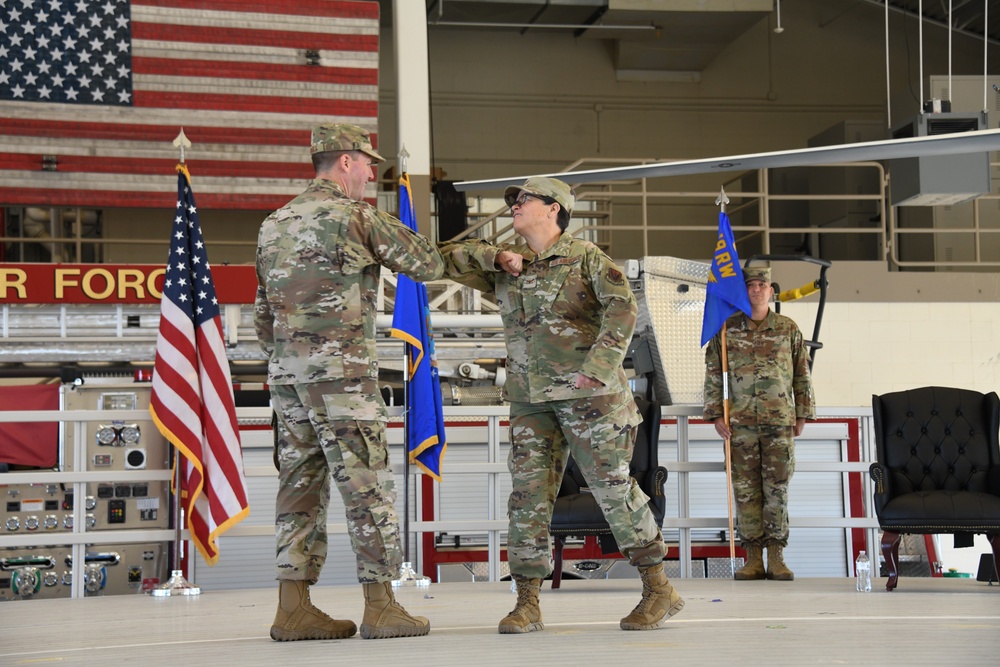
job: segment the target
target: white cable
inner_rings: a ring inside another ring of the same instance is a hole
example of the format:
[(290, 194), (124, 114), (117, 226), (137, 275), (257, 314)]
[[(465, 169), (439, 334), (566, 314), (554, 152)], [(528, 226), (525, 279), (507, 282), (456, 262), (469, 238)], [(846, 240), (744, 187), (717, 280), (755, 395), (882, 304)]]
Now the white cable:
[(987, 113), (989, 108), (988, 101), (988, 86), (987, 82), (988, 74), (988, 45), (989, 41), (987, 28), (988, 24), (988, 8), (989, 4), (988, 0), (984, 0), (984, 19), (983, 17), (984, 32), (983, 36), (984, 40), (984, 48), (983, 55), (984, 69), (983, 88), (984, 94), (983, 111)]
[(891, 128), (891, 105), (890, 82), (890, 65), (889, 42), (889, 6), (887, 1), (885, 4), (885, 47), (886, 77), (886, 92), (887, 124), (887, 128)]
[(918, 4), (918, 24), (919, 44), (918, 48), (919, 58), (919, 99), (920, 113), (923, 113), (924, 94), (923, 85), (923, 21), (922, 0)]

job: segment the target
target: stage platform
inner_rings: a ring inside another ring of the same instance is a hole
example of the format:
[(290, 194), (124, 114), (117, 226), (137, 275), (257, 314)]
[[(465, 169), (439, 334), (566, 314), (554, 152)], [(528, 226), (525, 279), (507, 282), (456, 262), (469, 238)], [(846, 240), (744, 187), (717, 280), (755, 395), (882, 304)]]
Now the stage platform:
[[(673, 581), (686, 600), (686, 608), (658, 631), (623, 632), (617, 623), (640, 599), (639, 579), (569, 580), (555, 591), (544, 585), (541, 598), (546, 630), (525, 635), (498, 635), (496, 624), (516, 602), (508, 583), (449, 583), (397, 590), (397, 596), (411, 612), (427, 616), (433, 625), (429, 636), (404, 639), (273, 642), (267, 635), (276, 608), (277, 590), (203, 591), (200, 596), (157, 598), (144, 595), (0, 602), (0, 625), (3, 629), (0, 665), (145, 666), (206, 664), (247, 666), (313, 665), (454, 666), (521, 665), (828, 665), (1000, 665), (1000, 588), (970, 579), (904, 578), (893, 593), (885, 592), (883, 579), (875, 579), (872, 593), (856, 593), (853, 580), (846, 579), (802, 579), (792, 582), (681, 579)], [(334, 616), (360, 622), (363, 602), (360, 586), (313, 587), (313, 603)]]

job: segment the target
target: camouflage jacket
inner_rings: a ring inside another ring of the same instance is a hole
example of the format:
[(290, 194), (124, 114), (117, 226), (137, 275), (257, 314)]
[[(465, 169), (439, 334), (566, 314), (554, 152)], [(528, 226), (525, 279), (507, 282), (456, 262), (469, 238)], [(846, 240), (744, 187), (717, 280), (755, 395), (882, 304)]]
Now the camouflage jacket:
[[(795, 322), (788, 317), (769, 311), (767, 317), (755, 330), (751, 329), (745, 315), (739, 312), (725, 322), (730, 380), (730, 421), (732, 425), (752, 426), (757, 425), (792, 426), (798, 418), (815, 419), (815, 402), (804, 339)], [(706, 350), (706, 372), (704, 394), (704, 419), (713, 420), (723, 416), (721, 332), (708, 342)]]
[[(628, 386), (622, 362), (634, 329), (637, 312), (635, 299), (623, 274), (607, 255), (593, 244), (564, 233), (551, 248), (537, 256), (526, 244), (494, 246), (478, 240), (441, 245), (446, 264), (445, 276), (458, 282), (495, 295), (503, 319), (507, 354), (505, 395), (509, 400), (534, 403), (615, 393)], [(505, 249), (520, 253), (525, 259), (521, 276), (515, 277), (495, 267), (496, 254)], [(601, 381), (605, 386), (597, 389), (575, 389), (577, 372)]]
[(265, 219), (260, 229), (256, 257), (258, 284), (254, 321), (260, 345), (269, 358), (268, 383), (293, 384), (338, 379), (377, 377), (378, 371), (375, 335), (375, 305), (381, 265), (420, 281), (440, 278), (445, 264), (433, 244), (396, 219), (365, 202), (350, 200), (336, 182), (316, 178), (303, 193)]

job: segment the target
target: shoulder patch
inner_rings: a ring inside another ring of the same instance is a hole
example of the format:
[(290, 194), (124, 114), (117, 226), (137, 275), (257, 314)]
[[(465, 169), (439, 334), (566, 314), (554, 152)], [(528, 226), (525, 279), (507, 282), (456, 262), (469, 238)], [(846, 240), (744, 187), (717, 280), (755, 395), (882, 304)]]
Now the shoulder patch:
[(620, 270), (616, 269), (618, 268), (610, 267), (607, 272), (606, 277), (609, 283), (618, 286), (624, 285), (624, 277)]

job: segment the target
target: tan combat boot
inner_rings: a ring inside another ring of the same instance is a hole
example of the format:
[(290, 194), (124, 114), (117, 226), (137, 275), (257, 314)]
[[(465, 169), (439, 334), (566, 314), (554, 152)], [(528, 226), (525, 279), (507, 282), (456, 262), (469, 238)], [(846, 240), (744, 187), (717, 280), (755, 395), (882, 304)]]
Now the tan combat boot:
[(421, 636), (428, 634), (430, 630), (429, 620), (421, 616), (412, 616), (395, 600), (391, 582), (384, 582), (363, 584), (365, 603), (365, 608), (361, 626), (361, 636), (365, 639), (376, 639)]
[(685, 603), (669, 582), (663, 570), (663, 564), (659, 564), (639, 569), (643, 584), (642, 600), (631, 613), (620, 621), (620, 627), (624, 630), (650, 630), (661, 628), (670, 617), (678, 613), (684, 607)]
[(766, 577), (773, 580), (790, 581), (794, 579), (794, 574), (783, 561), (783, 549), (782, 545), (772, 544), (767, 547), (767, 566)]
[(748, 544), (744, 547), (747, 554), (747, 563), (734, 573), (734, 580), (756, 580), (765, 578), (765, 570), (763, 560), (763, 547), (757, 544)]
[(514, 579), (517, 590), (517, 601), (514, 609), (504, 618), (500, 622), (498, 628), (500, 634), (517, 634), (543, 630), (544, 626), (539, 604), (539, 595), (542, 579), (526, 579), (515, 575)]
[(319, 639), (341, 639), (353, 636), (357, 631), (355, 623), (348, 620), (335, 620), (311, 604), (309, 593), (309, 583), (303, 580), (281, 580), (279, 584), (279, 605), (275, 620), (270, 630), (270, 637), (276, 641), (310, 640)]

